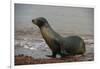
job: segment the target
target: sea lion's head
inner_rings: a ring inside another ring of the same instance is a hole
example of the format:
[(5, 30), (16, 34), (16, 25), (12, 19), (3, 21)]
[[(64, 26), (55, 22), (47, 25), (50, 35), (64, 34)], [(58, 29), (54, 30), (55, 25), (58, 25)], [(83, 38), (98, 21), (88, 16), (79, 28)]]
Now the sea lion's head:
[(41, 27), (49, 23), (48, 22), (44, 17), (37, 17), (39, 18), (32, 19), (33, 24), (38, 25), (36, 26)]

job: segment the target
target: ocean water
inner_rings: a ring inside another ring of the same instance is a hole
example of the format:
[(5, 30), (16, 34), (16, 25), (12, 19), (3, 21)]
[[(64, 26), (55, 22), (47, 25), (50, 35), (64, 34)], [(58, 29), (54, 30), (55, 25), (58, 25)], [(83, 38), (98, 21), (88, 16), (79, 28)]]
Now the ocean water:
[(79, 33), (84, 34), (93, 34), (94, 32), (94, 9), (92, 8), (76, 7), (60, 6), (52, 6), (42, 5), (22, 4), (15, 4), (15, 10), (14, 8), (15, 14), (15, 30), (20, 30), (18, 31), (23, 30), (21, 31), (26, 30), (30, 30), (30, 28), (33, 28), (34, 30), (38, 29), (37, 26), (36, 27), (33, 23), (32, 25), (32, 19), (39, 17), (45, 17), (48, 21), (49, 23), (55, 31), (64, 32), (71, 32), (81, 34)]

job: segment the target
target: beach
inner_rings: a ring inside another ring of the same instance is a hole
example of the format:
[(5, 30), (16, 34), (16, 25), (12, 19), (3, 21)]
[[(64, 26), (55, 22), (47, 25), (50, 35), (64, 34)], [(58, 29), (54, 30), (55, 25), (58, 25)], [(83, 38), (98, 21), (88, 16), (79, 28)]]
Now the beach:
[[(38, 31), (30, 31), (32, 32), (28, 31), (24, 32), (20, 31), (16, 31), (15, 38), (15, 65), (31, 64), (40, 64), (49, 63), (53, 63), (68, 62), (72, 62), (87, 61), (93, 61), (94, 59), (94, 39), (93, 37), (95, 36), (91, 35), (78, 35), (83, 39), (84, 39), (86, 46), (86, 52), (84, 56), (80, 56), (76, 55), (77, 56), (72, 56), (66, 57), (66, 58), (62, 60), (58, 54), (56, 59), (48, 57), (46, 57), (46, 55), (50, 55), (52, 54), (51, 51), (46, 43), (42, 37), (40, 32)], [(60, 34), (64, 37), (72, 36), (72, 33), (58, 33)]]

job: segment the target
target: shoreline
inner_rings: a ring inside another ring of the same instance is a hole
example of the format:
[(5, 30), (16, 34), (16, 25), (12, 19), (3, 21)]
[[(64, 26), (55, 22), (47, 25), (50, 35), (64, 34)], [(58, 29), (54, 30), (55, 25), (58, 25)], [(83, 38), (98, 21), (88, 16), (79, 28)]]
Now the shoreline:
[[(22, 64), (20, 65), (27, 64), (33, 64), (37, 63), (35, 64), (48, 63), (53, 63), (64, 62), (68, 62), (68, 61), (72, 62), (87, 61), (93, 61), (94, 59), (94, 36), (92, 35), (81, 35), (81, 36), (84, 40), (86, 44), (86, 56), (82, 57), (78, 57), (80, 58), (77, 60), (73, 60), (76, 58), (66, 58), (66, 59), (62, 61), (62, 60), (58, 58), (54, 59), (49, 58), (44, 55), (51, 54), (51, 51), (48, 46), (45, 42), (40, 33), (39, 31), (38, 33), (34, 32), (32, 33), (27, 34), (23, 33), (25, 34), (21, 33), (20, 34), (18, 33), (14, 33), (16, 34), (15, 37), (15, 64), (17, 65)], [(63, 36), (68, 36), (71, 34), (64, 34), (62, 33)], [(30, 63), (27, 63), (28, 62)]]

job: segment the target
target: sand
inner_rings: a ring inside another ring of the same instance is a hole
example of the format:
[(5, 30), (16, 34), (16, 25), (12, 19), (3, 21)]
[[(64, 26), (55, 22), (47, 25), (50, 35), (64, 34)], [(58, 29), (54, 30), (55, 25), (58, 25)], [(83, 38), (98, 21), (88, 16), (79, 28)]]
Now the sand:
[[(84, 39), (86, 46), (86, 52), (84, 56), (78, 56), (80, 55), (74, 56), (70, 56), (63, 59), (62, 60), (58, 54), (57, 57), (58, 58), (50, 58), (45, 56), (47, 55), (51, 55), (51, 51), (48, 46), (45, 42), (40, 33), (40, 32), (29, 33), (28, 31), (28, 33), (24, 32), (17, 31), (15, 34), (15, 65), (31, 64), (37, 64), (52, 63), (68, 62), (72, 62), (87, 61), (93, 61), (94, 59), (94, 40), (93, 35), (78, 35)], [(68, 33), (61, 33), (61, 35), (65, 37), (66, 36), (68, 36), (72, 34), (70, 33), (71, 34)]]

